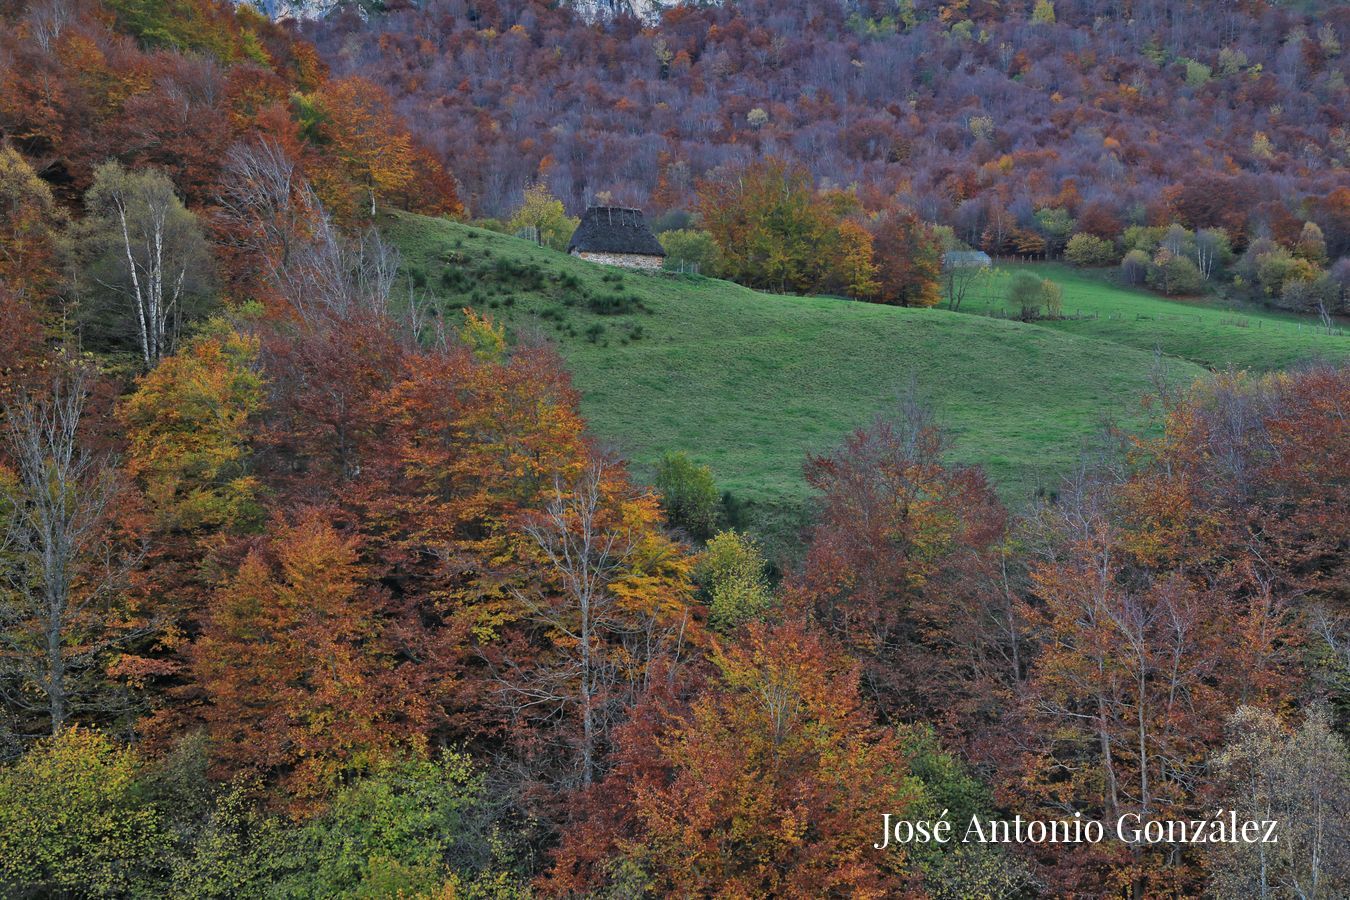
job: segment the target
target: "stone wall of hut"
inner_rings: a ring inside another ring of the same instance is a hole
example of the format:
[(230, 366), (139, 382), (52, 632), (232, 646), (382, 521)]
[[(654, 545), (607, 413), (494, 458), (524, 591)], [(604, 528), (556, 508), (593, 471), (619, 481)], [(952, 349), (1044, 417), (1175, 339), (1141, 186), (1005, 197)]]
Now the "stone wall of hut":
[(616, 266), (653, 271), (662, 269), (663, 259), (658, 256), (639, 254), (625, 254), (576, 251), (574, 255), (586, 260), (606, 265)]

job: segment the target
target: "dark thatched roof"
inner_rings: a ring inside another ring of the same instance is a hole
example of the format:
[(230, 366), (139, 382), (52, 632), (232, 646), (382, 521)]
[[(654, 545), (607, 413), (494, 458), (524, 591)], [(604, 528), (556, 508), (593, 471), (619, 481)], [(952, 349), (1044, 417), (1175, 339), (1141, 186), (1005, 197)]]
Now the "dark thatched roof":
[(591, 207), (584, 214), (569, 243), (568, 251), (620, 254), (634, 254), (664, 257), (667, 253), (645, 222), (641, 210), (615, 207)]

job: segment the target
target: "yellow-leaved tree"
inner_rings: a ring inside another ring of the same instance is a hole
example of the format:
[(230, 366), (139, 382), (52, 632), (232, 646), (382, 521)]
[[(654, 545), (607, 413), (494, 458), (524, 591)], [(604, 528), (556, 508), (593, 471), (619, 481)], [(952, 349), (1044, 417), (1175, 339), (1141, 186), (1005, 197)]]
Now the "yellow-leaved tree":
[(571, 235), (579, 223), (579, 219), (567, 216), (562, 202), (552, 195), (547, 185), (542, 182), (536, 182), (525, 189), (522, 203), (508, 223), (513, 232), (532, 228), (536, 240), (542, 245), (558, 250), (565, 250)]
[(264, 382), (257, 369), (258, 341), (217, 318), (176, 354), (139, 380), (137, 388), (120, 406), (120, 418), (127, 429), (128, 443), (127, 471), (140, 482), (160, 529), (189, 531), (238, 525), (257, 516), (258, 481), (248, 471), (251, 429), (264, 404)]
[(415, 176), (415, 155), (411, 137), (391, 112), (392, 102), (381, 88), (362, 78), (353, 76), (332, 81), (322, 89), (317, 99), (320, 134), (329, 141), (348, 179), (368, 194), (369, 212), (373, 218), (378, 200), (406, 191)]

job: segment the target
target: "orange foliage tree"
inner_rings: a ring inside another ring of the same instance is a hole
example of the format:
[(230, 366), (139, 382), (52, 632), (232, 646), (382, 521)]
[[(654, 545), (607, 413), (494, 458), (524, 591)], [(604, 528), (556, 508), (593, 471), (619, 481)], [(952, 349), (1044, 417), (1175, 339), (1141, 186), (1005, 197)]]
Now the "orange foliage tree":
[(853, 220), (846, 220), (839, 225), (839, 244), (837, 260), (833, 268), (833, 280), (837, 281), (847, 296), (857, 299), (872, 299), (880, 288), (878, 265), (874, 262), (873, 238), (864, 226)]
[(827, 203), (816, 193), (807, 170), (772, 158), (736, 171), (723, 172), (699, 182), (699, 208), (702, 224), (712, 235), (722, 255), (724, 272), (732, 279), (751, 286), (805, 292), (818, 289), (834, 242), (835, 218)]
[(5, 284), (0, 284), (0, 319), (6, 323), (5, 329), (0, 329), (0, 402), (10, 402), (14, 388), (41, 376), (41, 362), (44, 334), (39, 313), (31, 304), (13, 295)]
[[(1128, 813), (1150, 818), (1185, 818), (1197, 812), (1195, 786), (1208, 750), (1233, 699), (1237, 661), (1230, 653), (1234, 629), (1214, 598), (1176, 573), (1152, 572), (1131, 563), (1127, 535), (1094, 497), (1061, 494), (1062, 536), (1053, 560), (1032, 567), (1032, 589), (1038, 603), (1028, 614), (1044, 647), (1032, 668), (1026, 701), (1034, 735), (1031, 750), (1023, 757), (1018, 787), (1061, 816), (1076, 812), (1112, 823)], [(1065, 890), (1127, 892), (1131, 897), (1154, 891), (1187, 893), (1195, 889), (1195, 869), (1172, 864), (1161, 851), (1109, 842), (1071, 854), (1045, 854), (1044, 861)]]
[(203, 332), (138, 381), (137, 389), (122, 402), (118, 414), (128, 433), (127, 473), (140, 481), (160, 530), (166, 532), (192, 532), (245, 525), (258, 516), (259, 481), (250, 473), (251, 433), (262, 410), (264, 383), (258, 368), (259, 341), (220, 319), (209, 322)]
[(568, 832), (548, 884), (555, 890), (582, 889), (624, 870), (621, 859), (639, 866), (657, 893), (684, 895), (813, 897), (840, 895), (863, 897), (893, 896), (902, 888), (903, 855), (872, 850), (883, 812), (903, 816), (919, 792), (893, 737), (876, 726), (860, 695), (857, 664), (807, 621), (794, 619), (778, 625), (752, 624), (737, 643), (716, 649), (711, 657), (717, 674), (686, 710), (636, 718), (619, 738), (623, 747), (611, 777), (594, 793), (597, 815)]
[[(350, 77), (329, 82), (317, 95), (318, 117), (317, 128), (320, 138), (331, 145), (334, 154), (347, 178), (368, 195), (370, 216), (374, 215), (377, 201), (408, 189), (414, 177), (414, 156), (412, 140), (390, 111), (391, 101), (383, 91), (365, 79)], [(347, 204), (335, 203), (340, 208)]]
[(55, 203), (50, 187), (38, 177), (26, 159), (11, 147), (0, 145), (0, 286), (7, 286), (14, 294), (22, 291), (29, 294), (29, 299), (41, 302), (56, 284), (58, 268), (56, 238), (66, 216)]
[(359, 558), (359, 540), (336, 532), (323, 509), (303, 511), (294, 523), (275, 522), (268, 539), (253, 548), (211, 599), (205, 631), (193, 648), (194, 671), (208, 701), (203, 712), (218, 760), (229, 770), (249, 768), (280, 776), (298, 811), (311, 807), (346, 778), (370, 770), (402, 748), (416, 747), (425, 715), (421, 697), (404, 689), (395, 668), (397, 653), (382, 590), (371, 581)]
[(251, 432), (261, 424), (264, 384), (257, 363), (258, 341), (222, 320), (211, 320), (202, 333), (137, 381), (136, 390), (124, 398), (116, 411), (126, 434), (126, 470), (140, 491), (145, 518), (139, 525), (151, 539), (136, 581), (136, 591), (153, 602), (164, 622), (154, 644), (123, 660), (122, 675), (151, 690), (152, 715), (141, 724), (145, 734), (157, 739), (182, 724), (182, 711), (198, 697), (184, 656), (189, 640), (199, 632), (212, 581), (214, 556), (232, 540), (257, 528), (262, 520), (262, 486), (252, 470), (254, 449)]
[[(1028, 727), (1022, 764), (1002, 785), (1008, 798), (1042, 810), (1075, 811), (1112, 820), (1124, 813), (1159, 819), (1192, 817), (1208, 809), (1204, 762), (1220, 741), (1223, 720), (1240, 704), (1279, 708), (1296, 698), (1309, 658), (1301, 649), (1310, 643), (1336, 646), (1345, 640), (1346, 528), (1346, 371), (1327, 367), (1294, 375), (1222, 377), (1167, 399), (1161, 434), (1132, 441), (1129, 469), (1120, 477), (1081, 478), (1039, 519), (1028, 614), (1040, 652), (1029, 673), (1022, 713)], [(1205, 872), (1199, 854), (1117, 844), (1101, 844), (1080, 854), (1045, 855), (1052, 879), (1066, 890), (1123, 891), (1131, 895), (1198, 890)]]
[(981, 711), (986, 718), (1002, 693), (994, 688), (1014, 684), (1019, 677), (1020, 623), (1001, 577), (999, 547), (1006, 516), (980, 470), (944, 463), (945, 439), (925, 408), (911, 395), (897, 414), (852, 433), (833, 454), (808, 459), (806, 481), (821, 494), (822, 505), (802, 570), (790, 583), (790, 595), (811, 605), (820, 621), (863, 661), (864, 684), (886, 714), (922, 715), (953, 725)]
[(549, 751), (541, 777), (569, 787), (589, 787), (601, 774), (611, 728), (635, 702), (656, 672), (700, 642), (700, 630), (690, 610), (690, 560), (662, 533), (660, 512), (654, 497), (632, 491), (620, 466), (594, 457), (572, 481), (555, 480), (551, 497), (541, 511), (528, 515), (523, 526), (539, 573), (537, 582), (513, 593), (519, 605), (511, 637), (489, 656), (498, 674), (493, 688), (510, 711), (513, 730), (543, 743), (529, 749)]
[[(421, 349), (398, 338), (394, 322), (364, 314), (266, 338), (262, 353), (273, 390), (259, 472), (279, 508), (323, 503), (333, 524), (359, 537), (359, 557), (366, 583), (381, 583), (380, 610), (402, 651), (393, 665), (404, 688), (428, 705), (423, 734), (509, 741), (533, 784), (573, 783), (601, 770), (611, 728), (649, 677), (650, 665), (681, 637), (692, 644), (698, 627), (689, 617), (688, 559), (662, 532), (655, 501), (632, 488), (621, 466), (605, 467), (605, 476), (583, 489), (593, 456), (577, 411), (578, 398), (555, 352), (545, 347), (508, 347), (498, 326), (471, 314), (460, 344)], [(607, 560), (562, 552), (579, 529), (610, 547)], [(555, 696), (557, 706), (520, 702), (530, 692)], [(569, 567), (580, 560), (588, 575)]]
[(880, 302), (903, 306), (932, 307), (939, 303), (942, 259), (941, 242), (937, 235), (910, 210), (899, 209), (884, 212), (872, 222), (871, 230), (880, 286), (878, 293)]

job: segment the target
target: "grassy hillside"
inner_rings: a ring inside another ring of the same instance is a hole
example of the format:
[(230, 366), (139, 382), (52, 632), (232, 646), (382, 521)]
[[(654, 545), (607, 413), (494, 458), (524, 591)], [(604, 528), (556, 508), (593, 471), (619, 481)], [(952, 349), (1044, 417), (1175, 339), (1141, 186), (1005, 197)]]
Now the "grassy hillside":
[[(531, 243), (448, 222), (395, 213), (384, 224), (404, 255), (413, 281), (450, 311), (466, 304), (489, 312), (518, 333), (538, 329), (558, 341), (584, 397), (584, 411), (597, 433), (633, 459), (641, 476), (665, 450), (683, 450), (712, 467), (722, 487), (755, 506), (761, 521), (799, 510), (807, 492), (801, 476), (804, 454), (829, 449), (849, 430), (892, 404), (913, 377), (953, 436), (955, 459), (983, 464), (1008, 500), (1017, 505), (1041, 486), (1053, 486), (1107, 416), (1129, 415), (1146, 389), (1154, 361), (1151, 345), (1125, 346), (1056, 329), (935, 310), (909, 310), (828, 299), (771, 296), (705, 277), (622, 273), (535, 247)], [(1174, 359), (1169, 366), (1174, 378), (1190, 380), (1204, 371), (1192, 362)]]
[(1337, 360), (1350, 357), (1350, 337), (1342, 332), (1330, 335), (1320, 332), (1316, 320), (1291, 314), (1248, 308), (1234, 308), (1213, 299), (1175, 300), (1115, 285), (1106, 271), (1080, 271), (1061, 265), (1041, 264), (999, 269), (983, 291), (963, 306), (963, 312), (1004, 312), (1007, 308), (1004, 298), (1006, 284), (1016, 272), (1026, 270), (1054, 280), (1063, 287), (1065, 320), (1041, 323), (1044, 327), (1149, 351), (1159, 348), (1166, 354), (1191, 361), (1211, 369), (1232, 367), (1262, 370), (1285, 368), (1304, 360), (1318, 358)]

